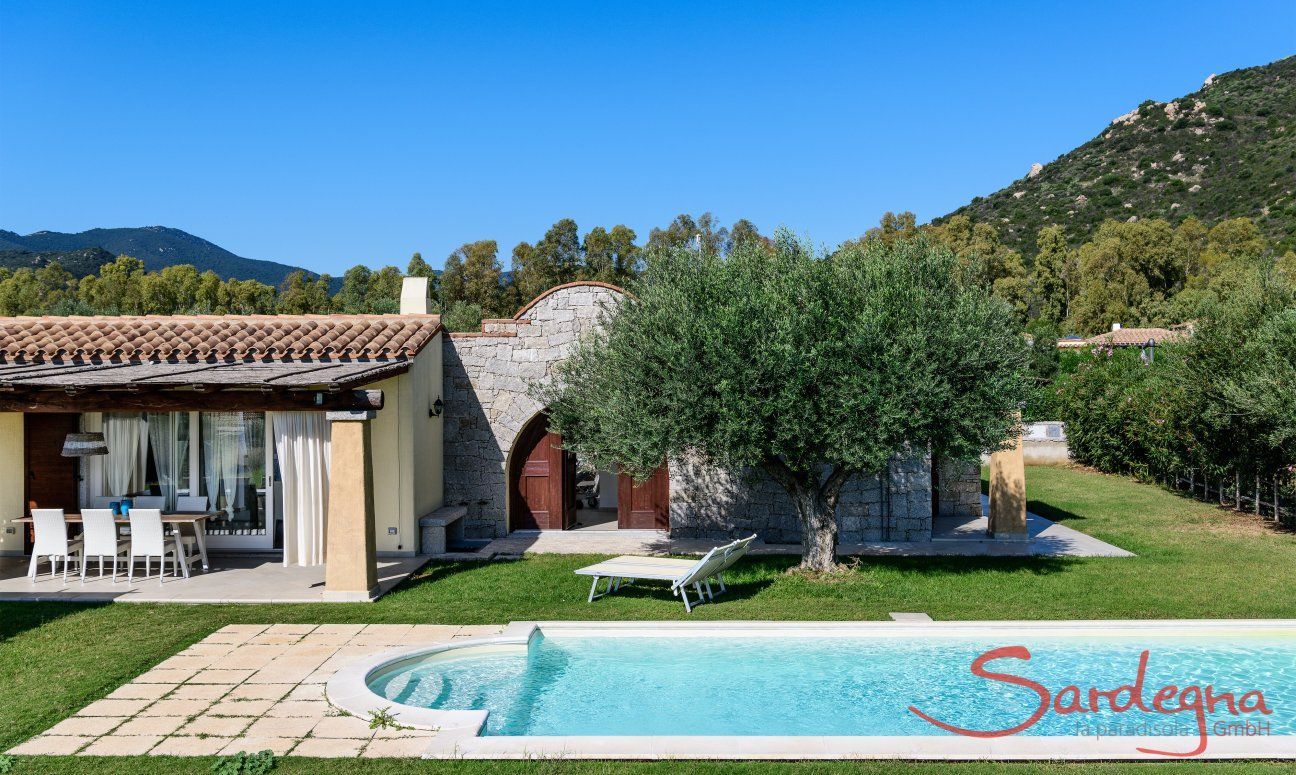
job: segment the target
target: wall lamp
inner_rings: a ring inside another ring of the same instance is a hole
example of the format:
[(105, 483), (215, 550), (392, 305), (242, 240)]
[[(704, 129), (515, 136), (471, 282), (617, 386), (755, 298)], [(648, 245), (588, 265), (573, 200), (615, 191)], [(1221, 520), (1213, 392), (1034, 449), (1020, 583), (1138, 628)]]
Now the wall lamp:
[(429, 417), (437, 417), (441, 416), (444, 410), (444, 402), (439, 396), (429, 408)]

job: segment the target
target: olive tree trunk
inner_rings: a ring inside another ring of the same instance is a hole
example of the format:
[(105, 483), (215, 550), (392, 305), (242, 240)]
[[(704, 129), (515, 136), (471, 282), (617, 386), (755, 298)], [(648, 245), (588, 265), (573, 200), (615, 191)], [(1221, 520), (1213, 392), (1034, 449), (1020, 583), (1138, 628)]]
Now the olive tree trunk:
[(842, 487), (854, 472), (837, 466), (822, 480), (814, 474), (793, 472), (782, 460), (772, 459), (762, 465), (763, 469), (786, 490), (796, 509), (802, 528), (803, 556), (799, 568), (816, 573), (831, 572), (837, 568), (836, 558), (838, 542), (836, 508)]

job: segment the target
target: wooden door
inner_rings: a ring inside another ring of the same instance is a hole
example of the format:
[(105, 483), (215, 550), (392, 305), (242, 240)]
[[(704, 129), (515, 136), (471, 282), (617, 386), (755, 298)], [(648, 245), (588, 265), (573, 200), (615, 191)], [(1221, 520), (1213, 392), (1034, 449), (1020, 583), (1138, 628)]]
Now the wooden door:
[[(31, 508), (61, 508), (69, 512), (78, 511), (79, 459), (61, 456), (64, 441), (67, 434), (79, 431), (79, 415), (66, 413), (35, 413), (24, 415), (25, 501), (29, 512)], [(23, 547), (30, 551), (32, 539), (31, 527), (29, 524)]]
[(575, 477), (575, 457), (561, 448), (561, 436), (548, 431), (545, 418), (538, 418), (519, 435), (518, 445), (514, 452), (513, 472), (510, 478), (510, 530), (534, 530), (565, 529), (574, 521), (575, 501), (574, 487)]
[(630, 476), (623, 473), (619, 475), (618, 486), (618, 529), (651, 529), (664, 530), (669, 528), (669, 478), (667, 465), (662, 465), (649, 479), (638, 485)]

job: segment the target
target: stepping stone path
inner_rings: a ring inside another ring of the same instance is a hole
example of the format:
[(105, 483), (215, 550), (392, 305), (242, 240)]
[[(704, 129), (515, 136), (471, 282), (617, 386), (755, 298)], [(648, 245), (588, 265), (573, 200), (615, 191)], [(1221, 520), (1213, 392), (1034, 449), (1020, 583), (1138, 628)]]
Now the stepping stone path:
[(369, 721), (341, 713), (326, 702), (325, 684), (341, 666), (393, 648), (427, 645), (502, 632), (503, 625), (470, 626), (388, 624), (228, 625), (161, 663), (139, 677), (8, 752), (17, 755), (129, 755), (208, 756), (269, 750), (278, 755), (318, 757), (416, 757), (425, 752), (436, 732), (426, 730), (369, 729)]

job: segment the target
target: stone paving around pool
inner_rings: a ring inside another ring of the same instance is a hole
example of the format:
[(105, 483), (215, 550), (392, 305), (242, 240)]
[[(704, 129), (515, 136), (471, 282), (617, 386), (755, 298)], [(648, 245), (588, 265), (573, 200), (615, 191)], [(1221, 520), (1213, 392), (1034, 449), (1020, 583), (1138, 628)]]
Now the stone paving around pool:
[(436, 732), (424, 730), (370, 729), (368, 721), (341, 713), (325, 701), (324, 686), (337, 670), (354, 661), (397, 647), (429, 645), (467, 637), (498, 634), (504, 626), (466, 626), (390, 624), (277, 625), (226, 626), (9, 752), (22, 755), (141, 755), (204, 756), (271, 750), (277, 755), (320, 757), (416, 757), (424, 754)]

